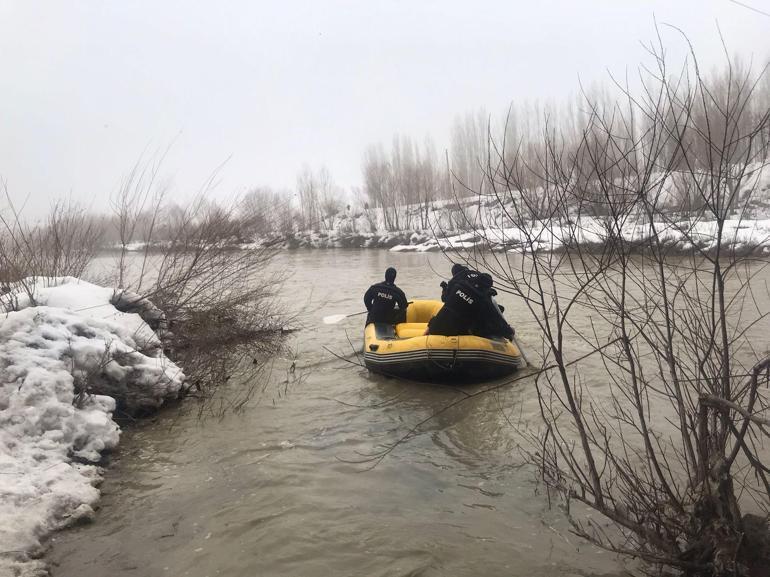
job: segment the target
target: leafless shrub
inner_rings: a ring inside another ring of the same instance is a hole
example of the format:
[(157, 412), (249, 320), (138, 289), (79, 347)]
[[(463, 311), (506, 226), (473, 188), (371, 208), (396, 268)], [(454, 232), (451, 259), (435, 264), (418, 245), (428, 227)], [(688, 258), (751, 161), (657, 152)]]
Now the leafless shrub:
[[(476, 232), (491, 247), (500, 245), (500, 236), (511, 235), (521, 255), (477, 252), (476, 263), (500, 277), (500, 289), (518, 296), (544, 335), (540, 369), (535, 378), (542, 425), (521, 424), (524, 454), (548, 487), (560, 494), (577, 534), (605, 548), (645, 560), (653, 570), (673, 569), (689, 575), (747, 575), (768, 566), (767, 517), (770, 512), (770, 469), (767, 457), (769, 359), (751, 338), (767, 319), (767, 305), (758, 301), (756, 277), (767, 267), (747, 250), (741, 252), (738, 232), (767, 160), (768, 105), (757, 107), (757, 88), (762, 77), (729, 64), (724, 74), (709, 78), (701, 74), (695, 59), (672, 75), (660, 44), (649, 49), (656, 67), (643, 73), (638, 95), (618, 82), (621, 99), (611, 103), (585, 95), (582, 114), (572, 130), (557, 127), (546, 117), (536, 142), (489, 142), (484, 199), (492, 198), (504, 218), (497, 230), (475, 223)], [(601, 514), (601, 518), (579, 517), (574, 501)], [(672, 254), (671, 235), (689, 251)], [(580, 368), (591, 364), (591, 376)]]
[[(138, 160), (123, 180), (119, 190), (112, 200), (120, 251), (117, 269), (118, 276), (117, 281), (118, 287), (124, 287), (127, 265), (126, 260), (133, 243), (138, 242), (142, 243), (145, 257), (152, 246), (154, 233), (167, 187), (159, 185), (158, 178), (164, 155), (156, 160)], [(139, 274), (139, 284), (141, 284), (144, 272), (144, 265)]]
[(99, 250), (103, 229), (100, 221), (75, 204), (67, 201), (55, 202), (45, 219), (38, 223), (29, 223), (14, 205), (4, 182), (1, 182), (5, 202), (4, 210), (0, 210), (0, 293), (9, 293), (20, 288), (33, 298), (31, 285), (36, 277), (81, 276), (90, 262)]
[[(273, 299), (283, 280), (282, 274), (270, 266), (274, 250), (269, 247), (242, 249), (239, 245), (243, 240), (242, 204), (236, 201), (227, 206), (206, 202), (206, 189), (187, 206), (175, 208), (172, 220), (160, 217), (156, 225), (163, 238), (154, 245), (148, 245), (140, 255), (140, 263), (131, 274), (121, 273), (122, 289), (139, 297), (126, 299), (116, 297), (119, 309), (130, 310), (139, 302), (150, 301), (164, 313), (162, 339), (166, 351), (183, 369), (192, 388), (198, 396), (208, 399), (225, 383), (236, 379), (244, 381), (253, 380), (266, 357), (280, 350), (286, 317)], [(118, 222), (130, 222), (132, 214), (137, 214), (136, 206), (147, 194), (136, 194), (129, 190), (116, 203)], [(123, 251), (118, 262), (119, 268), (127, 265)], [(162, 205), (157, 212), (163, 214)]]

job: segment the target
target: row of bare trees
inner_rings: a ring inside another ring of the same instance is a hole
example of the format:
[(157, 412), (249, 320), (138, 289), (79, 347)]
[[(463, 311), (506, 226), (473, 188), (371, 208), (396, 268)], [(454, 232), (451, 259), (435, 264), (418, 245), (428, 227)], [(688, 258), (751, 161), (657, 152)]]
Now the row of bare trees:
[(305, 229), (314, 229), (320, 227), (326, 230), (331, 230), (334, 225), (334, 219), (342, 206), (342, 190), (334, 182), (327, 168), (323, 167), (316, 171), (305, 165), (297, 177), (297, 192), (299, 208), (299, 226)]
[(373, 207), (381, 209), (385, 227), (389, 230), (406, 230), (416, 228), (428, 229), (429, 225), (430, 209), (435, 201), (449, 197), (451, 191), (444, 161), (440, 162), (434, 145), (431, 139), (427, 138), (421, 147), (406, 136), (395, 136), (389, 152), (381, 145), (372, 145), (365, 151), (363, 165), (364, 191), (369, 204)]
[[(389, 230), (431, 227), (429, 210), (435, 201), (460, 199), (491, 187), (486, 166), (489, 161), (488, 140), (493, 139), (497, 154), (504, 156), (507, 166), (522, 162), (533, 165), (549, 153), (538, 136), (544, 130), (560, 135), (566, 154), (578, 154), (585, 130), (592, 130), (592, 108), (586, 105), (585, 94), (562, 106), (539, 103), (523, 103), (511, 106), (500, 123), (482, 109), (456, 116), (450, 130), (450, 141), (445, 155), (438, 156), (430, 139), (421, 147), (402, 135), (394, 137), (390, 151), (380, 144), (368, 146), (363, 159), (363, 193), (368, 204), (383, 211), (384, 226)], [(702, 166), (712, 162), (713, 151), (704, 147), (699, 135), (708, 129), (715, 135), (725, 127), (708, 126), (710, 117), (723, 111), (725, 102), (736, 97), (735, 77), (747, 71), (747, 64), (736, 58), (724, 69), (711, 75), (712, 91), (716, 98), (701, 110), (692, 112), (693, 118), (682, 137), (691, 155)], [(669, 210), (683, 212), (699, 209), (697, 190), (690, 187), (688, 179), (680, 176), (679, 169), (686, 169), (677, 158), (679, 149), (668, 142), (660, 153), (659, 162), (673, 166), (668, 193), (660, 202)], [(606, 208), (596, 176), (586, 170), (574, 176), (584, 180), (574, 184), (583, 191), (580, 207), (582, 211), (605, 216)], [(763, 77), (755, 87), (751, 101), (746, 103), (741, 118), (745, 128), (758, 122), (770, 99), (770, 81)], [(528, 195), (528, 203), (533, 206), (548, 204), (549, 189), (541, 185), (534, 174), (519, 174), (520, 183), (526, 185), (518, 193)], [(593, 88), (590, 92), (590, 102), (607, 107), (617, 96), (617, 85)], [(609, 145), (608, 137), (597, 133), (594, 137), (596, 152)], [(652, 120), (643, 116), (616, 120), (632, 122), (639, 129)], [(770, 140), (770, 135), (766, 129), (759, 135), (759, 142), (765, 147)], [(619, 167), (612, 167), (608, 179), (618, 175)], [(669, 124), (677, 122), (674, 116), (664, 119)], [(544, 211), (535, 211), (535, 217), (544, 216)]]

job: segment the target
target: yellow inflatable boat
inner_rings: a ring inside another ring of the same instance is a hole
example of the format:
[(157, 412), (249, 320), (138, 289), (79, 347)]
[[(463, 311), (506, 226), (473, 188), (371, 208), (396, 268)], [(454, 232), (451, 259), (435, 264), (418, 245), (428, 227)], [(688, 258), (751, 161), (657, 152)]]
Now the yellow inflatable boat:
[(395, 325), (384, 323), (371, 323), (365, 327), (364, 362), (370, 371), (397, 377), (423, 381), (480, 381), (503, 377), (527, 365), (516, 344), (503, 338), (490, 339), (469, 335), (453, 336), (423, 335), (429, 319), (444, 305), (441, 301), (427, 300), (415, 300), (408, 305), (406, 322)]

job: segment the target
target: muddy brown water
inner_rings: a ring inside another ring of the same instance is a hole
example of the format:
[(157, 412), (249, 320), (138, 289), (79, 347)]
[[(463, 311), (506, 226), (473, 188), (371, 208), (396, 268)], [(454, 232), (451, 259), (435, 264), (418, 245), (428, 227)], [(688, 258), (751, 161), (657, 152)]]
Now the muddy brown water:
[[(397, 282), (411, 298), (437, 298), (441, 276), (450, 267), (444, 256), (373, 251), (302, 251), (282, 253), (278, 264), (292, 275), (285, 288), (304, 328), (292, 340), (301, 379), (285, 388), (281, 383), (288, 360), (277, 363), (272, 384), (242, 412), (200, 421), (194, 401), (167, 411), (126, 430), (106, 472), (100, 506), (94, 523), (56, 534), (49, 556), (53, 577), (172, 576), (474, 576), (619, 575), (624, 570), (619, 559), (572, 536), (561, 509), (552, 506), (530, 469), (522, 467), (513, 424), (536, 420), (538, 412), (533, 379), (524, 377), (492, 394), (480, 395), (438, 414), (378, 463), (351, 463), (371, 455), (464, 394), (455, 389), (386, 379), (337, 358), (323, 347), (355, 361), (352, 348), (361, 346), (363, 316), (331, 327), (320, 322), (324, 315), (360, 311), (363, 291), (391, 265), (398, 267)], [(541, 338), (513, 296), (499, 296), (525, 350), (539, 350)]]

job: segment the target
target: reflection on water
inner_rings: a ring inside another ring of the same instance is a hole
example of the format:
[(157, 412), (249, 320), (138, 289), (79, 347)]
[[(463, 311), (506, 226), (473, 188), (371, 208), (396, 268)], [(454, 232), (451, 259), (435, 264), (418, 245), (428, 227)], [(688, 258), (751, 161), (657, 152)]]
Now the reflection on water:
[[(335, 358), (324, 346), (353, 360), (362, 338), (362, 317), (332, 327), (321, 324), (323, 315), (354, 312), (362, 308), (361, 295), (393, 263), (399, 270), (397, 282), (411, 298), (436, 298), (441, 277), (430, 269), (447, 272), (450, 264), (440, 255), (391, 254), (384, 251), (303, 251), (280, 254), (280, 266), (293, 272), (283, 297), (292, 310), (300, 310), (301, 328), (292, 346), (305, 379), (281, 398), (269, 393), (243, 413), (201, 423), (191, 403), (179, 410), (169, 410), (125, 434), (106, 476), (102, 507), (95, 524), (59, 534), (51, 555), (54, 577), (257, 575), (284, 576), (359, 575), (396, 576), (419, 575), (552, 575), (617, 574), (620, 569), (615, 557), (585, 545), (572, 536), (559, 509), (550, 510), (529, 469), (521, 468), (513, 424), (535, 418), (538, 410), (532, 379), (527, 377), (491, 393), (465, 398), (482, 387), (456, 388), (410, 383), (369, 374), (366, 370)], [(525, 349), (540, 346), (531, 324), (516, 319), (521, 306), (504, 294), (500, 297)], [(372, 462), (352, 464), (377, 454), (425, 420), (418, 430), (371, 469)], [(466, 399), (445, 411), (446, 406), (459, 399)]]

